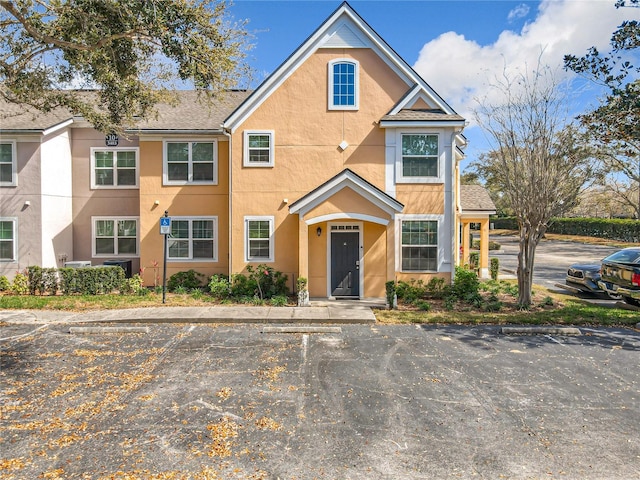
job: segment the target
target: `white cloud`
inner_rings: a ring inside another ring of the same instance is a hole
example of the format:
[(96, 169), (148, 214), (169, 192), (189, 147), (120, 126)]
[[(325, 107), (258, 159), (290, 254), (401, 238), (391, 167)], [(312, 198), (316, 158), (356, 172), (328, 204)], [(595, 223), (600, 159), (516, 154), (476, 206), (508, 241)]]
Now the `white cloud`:
[(522, 18), (526, 17), (530, 11), (530, 7), (525, 4), (520, 4), (509, 12), (508, 17), (507, 17), (509, 22)]
[(574, 1), (570, 0), (543, 0), (540, 5), (535, 19), (525, 25), (520, 32), (503, 30), (492, 44), (481, 45), (455, 32), (447, 32), (424, 45), (414, 66), (416, 71), (460, 114), (471, 120), (476, 98), (483, 98), (489, 91), (489, 82), (505, 68), (509, 71), (531, 69), (536, 66), (543, 50), (542, 63), (568, 76), (562, 69), (564, 54), (584, 55), (589, 47), (595, 46), (602, 51), (607, 51), (611, 34), (624, 19), (634, 19), (639, 10), (632, 8), (615, 9), (611, 0)]

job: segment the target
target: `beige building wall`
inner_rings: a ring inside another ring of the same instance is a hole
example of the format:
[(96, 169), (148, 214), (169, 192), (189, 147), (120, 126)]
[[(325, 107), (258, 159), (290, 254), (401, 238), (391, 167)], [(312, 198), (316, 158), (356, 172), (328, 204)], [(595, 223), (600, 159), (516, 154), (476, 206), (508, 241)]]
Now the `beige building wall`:
[[(71, 133), (72, 141), (71, 149), (73, 180), (72, 188), (73, 192), (73, 240), (74, 248), (73, 257), (67, 260), (83, 261), (90, 260), (95, 265), (100, 265), (110, 259), (123, 260), (132, 260), (132, 273), (138, 273), (140, 266), (139, 258), (135, 256), (103, 257), (94, 257), (92, 250), (92, 217), (96, 216), (113, 217), (139, 217), (139, 189), (91, 189), (91, 147), (105, 148), (105, 135), (91, 128), (73, 128)], [(118, 147), (138, 147), (137, 139), (120, 138)]]
[[(287, 78), (234, 132), (232, 140), (232, 239), (234, 247), (231, 262), (231, 272), (243, 272), (246, 267), (244, 250), (236, 246), (244, 244), (244, 217), (250, 215), (275, 215), (275, 261), (272, 267), (285, 273), (297, 273), (298, 259), (298, 215), (289, 215), (286, 201), (292, 203), (348, 167), (381, 190), (385, 190), (385, 133), (376, 123), (403, 97), (408, 88), (376, 53), (368, 49), (321, 49), (312, 55)], [(328, 62), (337, 58), (352, 58), (359, 62), (360, 88), (359, 111), (328, 111)], [(273, 168), (259, 168), (243, 167), (243, 132), (252, 130), (269, 130), (275, 133), (275, 163)], [(309, 233), (309, 262), (311, 294), (326, 295), (326, 253), (317, 244), (314, 225)], [(381, 273), (365, 266), (364, 294), (384, 295), (385, 262), (382, 262)], [(380, 227), (366, 223), (365, 239), (380, 238)], [(363, 206), (360, 197), (352, 204), (337, 211), (370, 210), (372, 206)], [(344, 151), (337, 146), (344, 140), (349, 145)], [(373, 249), (365, 262), (377, 258)], [(319, 208), (336, 211), (329, 203)], [(324, 254), (324, 264), (319, 258)]]
[(165, 211), (169, 212), (169, 217), (188, 216), (217, 216), (217, 262), (181, 261), (167, 261), (167, 280), (172, 274), (193, 269), (205, 276), (201, 279), (206, 283), (212, 274), (229, 274), (229, 203), (229, 162), (228, 158), (229, 146), (227, 137), (221, 136), (215, 138), (217, 143), (217, 185), (197, 185), (163, 186), (163, 140), (194, 140), (194, 136), (182, 136), (178, 137), (143, 137), (140, 142), (140, 190), (139, 195), (141, 263), (145, 285), (152, 286), (163, 283), (161, 279), (164, 256), (164, 236), (160, 234), (159, 222)]

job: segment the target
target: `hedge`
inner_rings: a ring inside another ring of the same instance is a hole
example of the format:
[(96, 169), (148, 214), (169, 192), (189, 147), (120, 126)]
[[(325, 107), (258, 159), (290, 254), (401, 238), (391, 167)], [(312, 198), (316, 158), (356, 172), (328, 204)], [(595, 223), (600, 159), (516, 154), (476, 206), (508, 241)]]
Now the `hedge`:
[(125, 270), (119, 266), (105, 266), (103, 267), (63, 268), (58, 269), (60, 276), (60, 289), (64, 295), (77, 294), (86, 294), (93, 295), (110, 293), (120, 288), (125, 279)]
[[(591, 218), (552, 218), (547, 233), (582, 236), (587, 236), (617, 241), (635, 243), (640, 242), (640, 221), (632, 219), (613, 219)], [(496, 229), (501, 229), (518, 230), (518, 223), (516, 217), (496, 217), (491, 219), (491, 222)]]

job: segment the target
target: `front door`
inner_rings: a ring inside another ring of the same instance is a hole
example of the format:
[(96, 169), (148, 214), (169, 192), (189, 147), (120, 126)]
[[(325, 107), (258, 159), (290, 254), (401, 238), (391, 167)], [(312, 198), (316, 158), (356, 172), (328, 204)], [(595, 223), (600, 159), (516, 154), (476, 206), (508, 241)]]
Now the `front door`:
[(359, 297), (360, 293), (359, 288), (359, 280), (360, 276), (359, 267), (359, 232), (332, 232), (331, 237), (331, 295), (335, 297), (344, 296), (348, 296)]

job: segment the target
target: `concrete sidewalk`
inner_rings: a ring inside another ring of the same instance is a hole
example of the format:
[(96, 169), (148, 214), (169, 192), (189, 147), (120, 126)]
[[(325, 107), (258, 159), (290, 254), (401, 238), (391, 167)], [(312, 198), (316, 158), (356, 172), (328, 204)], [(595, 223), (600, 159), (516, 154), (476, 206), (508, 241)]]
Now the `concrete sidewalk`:
[(356, 324), (375, 323), (375, 317), (371, 307), (384, 305), (372, 304), (364, 304), (360, 302), (322, 302), (316, 307), (313, 301), (311, 307), (228, 306), (196, 307), (155, 307), (79, 312), (67, 312), (44, 310), (0, 310), (0, 322), (26, 324), (71, 323), (243, 323), (313, 323)]

